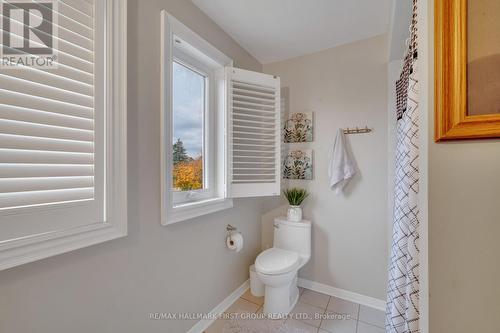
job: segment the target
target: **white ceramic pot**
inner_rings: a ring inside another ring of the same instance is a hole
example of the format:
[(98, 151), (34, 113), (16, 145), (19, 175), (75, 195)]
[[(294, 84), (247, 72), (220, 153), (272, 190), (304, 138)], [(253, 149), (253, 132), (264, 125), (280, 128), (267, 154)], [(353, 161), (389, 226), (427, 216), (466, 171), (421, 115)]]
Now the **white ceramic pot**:
[(287, 213), (287, 220), (293, 222), (298, 222), (302, 221), (302, 210), (300, 206), (294, 206), (290, 205), (288, 208)]

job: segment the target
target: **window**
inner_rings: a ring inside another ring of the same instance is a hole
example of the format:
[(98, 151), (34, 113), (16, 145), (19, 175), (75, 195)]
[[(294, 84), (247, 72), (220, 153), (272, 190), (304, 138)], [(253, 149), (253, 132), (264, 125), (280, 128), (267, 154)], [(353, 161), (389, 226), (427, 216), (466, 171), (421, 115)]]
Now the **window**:
[(209, 145), (211, 135), (214, 130), (211, 126), (211, 118), (214, 113), (212, 99), (213, 94), (209, 94), (213, 81), (213, 75), (211, 69), (191, 59), (180, 52), (176, 52), (173, 63), (172, 79), (173, 125), (173, 142), (172, 149), (173, 169), (172, 178), (175, 204), (180, 204), (205, 198), (213, 197), (213, 175), (208, 173), (214, 167), (213, 154)]
[(232, 198), (253, 196), (280, 195), (280, 94), (279, 79), (269, 75), (233, 68), (231, 60), (169, 14), (163, 11), (162, 16), (162, 196), (162, 224), (169, 224), (232, 207)]
[[(51, 24), (50, 30), (44, 29), (43, 33), (22, 20), (23, 15), (18, 15), (24, 8), (17, 8), (14, 1), (9, 4), (12, 15), (10, 23), (12, 27), (25, 25), (28, 29), (10, 29), (11, 48), (24, 45), (14, 40), (33, 38), (19, 35), (31, 28), (33, 36), (38, 36), (34, 45), (50, 45), (45, 51), (57, 50), (57, 64), (49, 66), (40, 61), (35, 65), (17, 62), (16, 68), (0, 68), (0, 269), (6, 268), (126, 235), (126, 167), (119, 161), (126, 160), (126, 21), (126, 3), (118, 0), (52, 2), (48, 0), (29, 5), (42, 7), (30, 11), (30, 15), (42, 15), (38, 21)], [(3, 47), (2, 64), (6, 67), (13, 58), (7, 56)], [(29, 54), (30, 48), (16, 54)], [(37, 50), (37, 61), (43, 58)], [(10, 25), (4, 21), (3, 27)]]
[(204, 144), (205, 122), (208, 108), (206, 107), (207, 99), (206, 93), (207, 87), (207, 75), (201, 73), (195, 68), (190, 68), (188, 64), (184, 64), (174, 60), (173, 67), (173, 140), (173, 159), (174, 167), (173, 178), (174, 190), (179, 192), (203, 190), (207, 188), (205, 171), (206, 151)]

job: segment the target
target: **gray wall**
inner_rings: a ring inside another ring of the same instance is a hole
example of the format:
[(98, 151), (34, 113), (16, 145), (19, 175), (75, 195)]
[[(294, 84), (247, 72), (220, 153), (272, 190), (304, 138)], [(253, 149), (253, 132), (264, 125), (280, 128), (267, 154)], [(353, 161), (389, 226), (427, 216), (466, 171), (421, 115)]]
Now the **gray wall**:
[[(471, 332), (494, 333), (500, 331), (497, 319), (500, 309), (500, 240), (500, 140), (466, 141), (459, 141), (444, 143), (433, 143), (433, 130), (429, 130), (429, 249), (430, 333), (467, 333)], [(429, 66), (425, 69), (429, 77), (427, 85), (422, 88), (429, 92), (428, 108), (430, 129), (434, 129), (434, 89), (433, 62), (434, 0), (427, 0), (420, 20), (424, 20), (428, 27), (428, 35), (424, 37), (429, 51)]]
[[(301, 57), (264, 65), (264, 72), (281, 76), (282, 87), (289, 87), (289, 112), (314, 111), (314, 142), (306, 144), (289, 144), (295, 148), (312, 148), (314, 152), (314, 179), (310, 181), (290, 181), (290, 186), (307, 187), (311, 193), (304, 205), (304, 217), (313, 221), (312, 257), (310, 261), (300, 272), (299, 277), (365, 295), (384, 300), (387, 281), (388, 237), (387, 196), (388, 178), (387, 77), (387, 36), (383, 35)], [(361, 171), (346, 188), (345, 194), (337, 196), (330, 190), (327, 171), (328, 158), (338, 127), (366, 126), (374, 129), (373, 133), (347, 136)], [(262, 247), (272, 246), (273, 229), (272, 224), (273, 217), (285, 213), (286, 205), (267, 211), (263, 218)]]
[[(241, 48), (213, 22), (188, 1), (130, 0), (129, 5), (129, 108), (129, 237), (123, 238), (0, 272), (0, 333), (113, 332), (158, 332), (178, 333), (187, 331), (195, 322), (189, 321), (154, 321), (148, 319), (148, 312), (205, 312), (210, 310), (246, 280), (248, 268), (260, 249), (260, 228), (261, 200), (255, 199), (236, 200), (233, 209), (167, 227), (160, 226), (160, 156), (159, 152), (160, 120), (160, 9), (167, 10), (233, 59), (236, 66), (260, 71), (261, 65)], [(229, 222), (241, 228), (245, 238), (245, 249), (238, 254), (225, 250), (225, 226)]]
[(430, 333), (466, 333), (471, 332), (494, 333), (500, 331), (496, 319), (500, 311), (500, 240), (500, 141), (496, 140), (480, 142), (432, 143), (430, 149), (429, 218), (430, 327)]

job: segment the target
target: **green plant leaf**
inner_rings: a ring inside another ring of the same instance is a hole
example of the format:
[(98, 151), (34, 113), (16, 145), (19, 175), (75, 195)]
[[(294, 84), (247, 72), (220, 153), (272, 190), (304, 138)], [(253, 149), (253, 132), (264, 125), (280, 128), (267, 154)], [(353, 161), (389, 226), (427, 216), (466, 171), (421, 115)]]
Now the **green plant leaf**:
[(307, 198), (309, 194), (306, 189), (298, 188), (292, 188), (288, 189), (284, 189), (283, 193), (287, 199), (290, 205), (297, 206), (301, 205), (302, 202)]

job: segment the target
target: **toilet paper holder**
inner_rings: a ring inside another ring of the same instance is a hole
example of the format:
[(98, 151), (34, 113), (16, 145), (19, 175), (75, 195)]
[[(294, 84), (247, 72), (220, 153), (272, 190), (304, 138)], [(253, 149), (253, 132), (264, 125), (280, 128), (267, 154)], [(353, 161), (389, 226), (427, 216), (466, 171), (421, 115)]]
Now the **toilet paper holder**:
[(226, 226), (226, 230), (228, 235), (232, 233), (233, 232), (237, 231), (237, 228), (229, 224)]
[(227, 232), (226, 241), (226, 245), (228, 249), (233, 251), (240, 252), (243, 247), (243, 238), (241, 234), (237, 229), (237, 228), (229, 224), (226, 227), (226, 234)]

